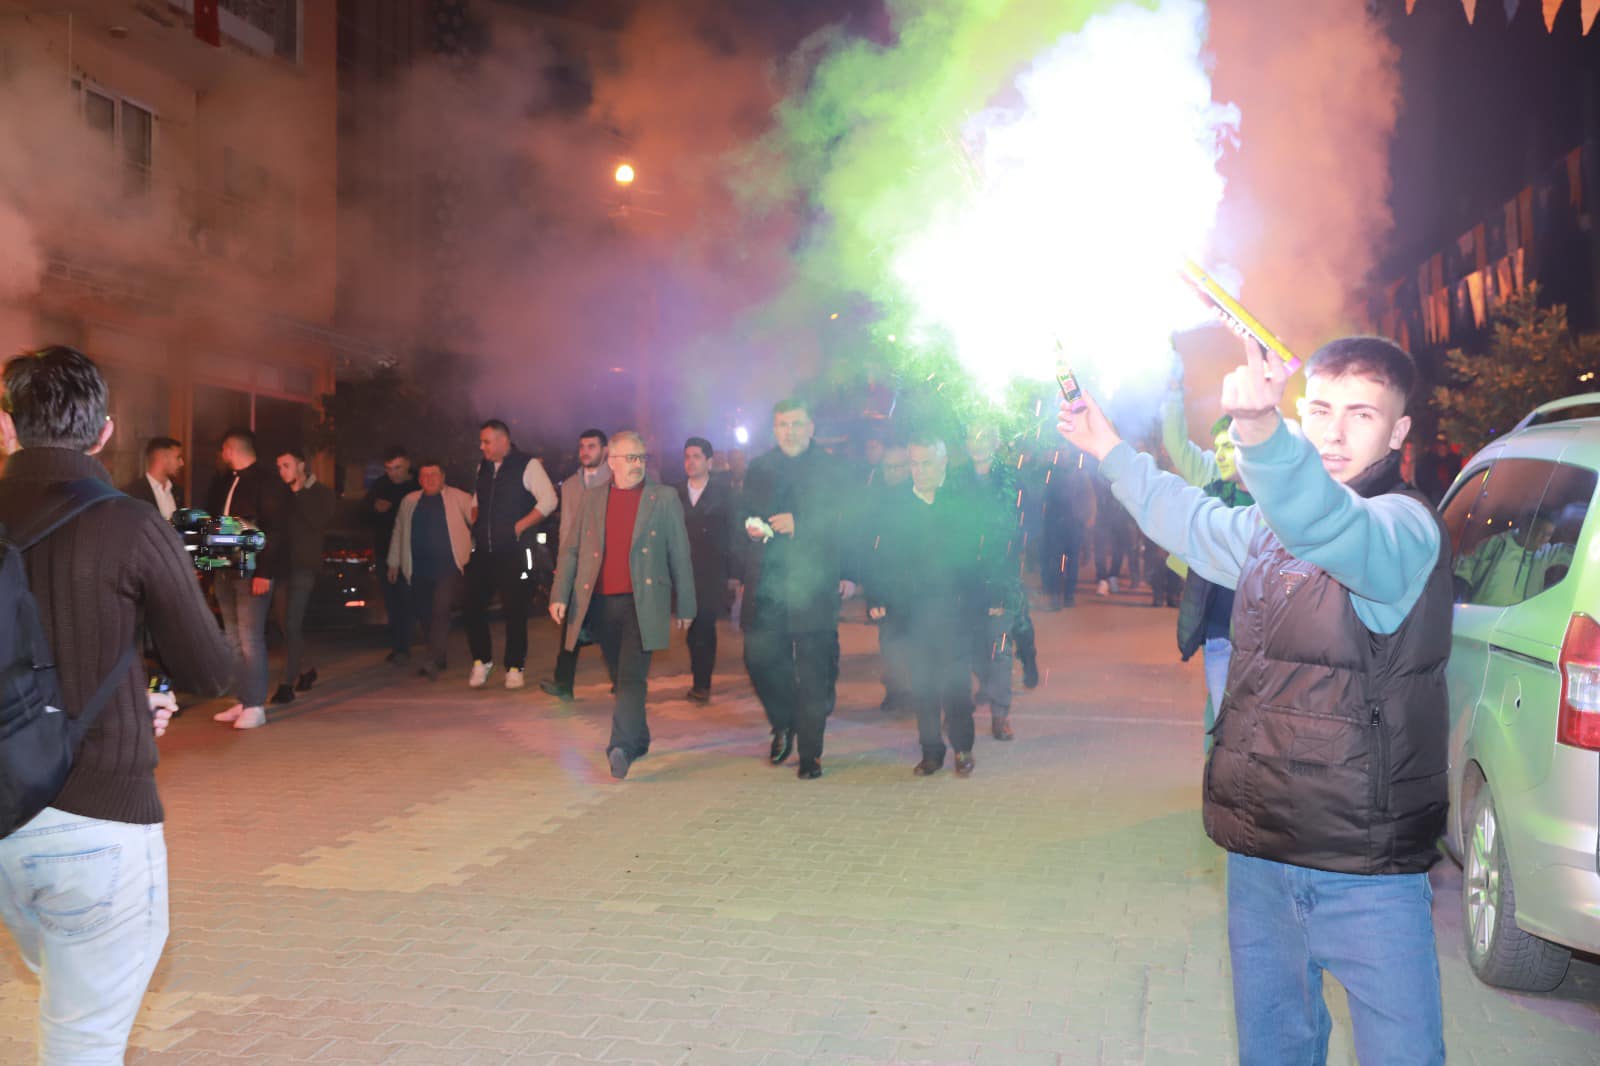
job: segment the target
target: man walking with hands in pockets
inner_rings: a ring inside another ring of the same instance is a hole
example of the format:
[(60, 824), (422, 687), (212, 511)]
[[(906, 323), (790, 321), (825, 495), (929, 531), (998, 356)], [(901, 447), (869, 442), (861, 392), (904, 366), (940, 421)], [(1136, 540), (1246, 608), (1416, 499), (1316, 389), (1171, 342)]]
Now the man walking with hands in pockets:
[(1221, 399), (1255, 505), (1230, 509), (1124, 444), (1091, 397), (1060, 410), (1061, 436), (1102, 460), (1101, 473), (1147, 534), (1209, 580), (1236, 590), (1232, 621), (1235, 650), (1204, 776), (1203, 815), (1207, 835), (1227, 851), (1229, 939), (1241, 1063), (1321, 1062), (1332, 1024), (1321, 991), (1322, 972), (1331, 972), (1348, 991), (1357, 1054), (1362, 1064), (1443, 1063), (1442, 1007), (1427, 874), (1445, 823), (1448, 714), (1444, 667), (1451, 643), (1450, 545), (1436, 512), (1400, 477), (1400, 448), (1411, 426), (1405, 409), (1417, 375), (1410, 355), (1381, 337), (1351, 337), (1331, 342), (1310, 358), (1301, 434), (1279, 415), (1288, 371), (1249, 343), (1246, 362), (1225, 379)]

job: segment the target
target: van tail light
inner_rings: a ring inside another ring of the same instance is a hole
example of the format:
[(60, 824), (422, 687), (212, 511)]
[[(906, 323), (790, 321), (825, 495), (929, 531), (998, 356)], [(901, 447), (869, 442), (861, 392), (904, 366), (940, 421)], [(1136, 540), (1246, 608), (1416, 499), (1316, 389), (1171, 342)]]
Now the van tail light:
[(1562, 677), (1561, 697), (1556, 735), (1558, 743), (1590, 750), (1600, 750), (1600, 622), (1586, 614), (1576, 613), (1571, 616), (1560, 653), (1559, 664)]

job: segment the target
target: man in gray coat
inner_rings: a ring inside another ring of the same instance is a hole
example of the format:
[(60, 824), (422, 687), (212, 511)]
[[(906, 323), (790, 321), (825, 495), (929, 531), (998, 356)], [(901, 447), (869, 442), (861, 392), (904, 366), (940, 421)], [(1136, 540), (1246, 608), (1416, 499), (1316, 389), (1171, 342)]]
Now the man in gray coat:
[[(563, 482), (560, 489), (558, 550), (572, 539), (577, 519), (582, 510), (582, 502), (587, 491), (610, 481), (610, 473), (607, 463), (609, 439), (603, 430), (592, 428), (581, 433), (578, 447), (579, 469)], [(573, 700), (579, 647), (566, 645), (564, 626), (561, 645), (554, 668), (553, 677), (540, 681), (540, 688), (565, 703)]]
[(640, 434), (630, 430), (613, 435), (608, 460), (612, 481), (587, 492), (571, 535), (562, 540), (549, 611), (556, 624), (565, 625), (570, 615), (576, 624), (565, 627), (565, 648), (575, 649), (582, 628), (589, 628), (616, 680), (614, 715), (607, 756), (613, 778), (624, 779), (632, 762), (648, 752), (650, 738), (645, 710), (646, 686), (651, 653), (669, 646), (676, 598), (677, 627), (686, 629), (697, 613), (692, 565), (682, 507), (677, 492), (645, 477), (646, 450)]

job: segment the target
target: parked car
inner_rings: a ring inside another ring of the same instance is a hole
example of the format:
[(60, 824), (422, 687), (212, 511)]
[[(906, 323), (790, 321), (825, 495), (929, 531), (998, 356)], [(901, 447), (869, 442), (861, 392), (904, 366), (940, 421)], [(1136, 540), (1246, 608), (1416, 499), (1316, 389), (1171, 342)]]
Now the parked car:
[(1488, 984), (1527, 991), (1551, 991), (1565, 978), (1572, 951), (1600, 953), (1600, 525), (1590, 521), (1600, 474), (1600, 397), (1598, 393), (1547, 403), (1466, 462), (1440, 507), (1454, 550), (1455, 600), (1452, 648), (1447, 670), (1451, 717), (1449, 786), (1452, 806), (1445, 844), (1463, 867), (1463, 917), (1468, 957), (1475, 974)]

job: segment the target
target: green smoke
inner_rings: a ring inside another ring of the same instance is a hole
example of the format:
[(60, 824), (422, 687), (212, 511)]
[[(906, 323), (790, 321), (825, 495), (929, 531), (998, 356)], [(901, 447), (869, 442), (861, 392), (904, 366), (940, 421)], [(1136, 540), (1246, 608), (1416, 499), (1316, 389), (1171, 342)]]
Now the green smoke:
[[(743, 193), (748, 208), (760, 211), (778, 204), (803, 204), (811, 221), (797, 256), (801, 303), (817, 307), (822, 320), (830, 308), (867, 305), (831, 340), (823, 341), (833, 383), (856, 377), (893, 375), (907, 392), (951, 409), (957, 418), (997, 418), (1012, 423), (1024, 412), (995, 410), (971, 385), (950, 352), (926, 342), (916, 351), (906, 342), (911, 313), (890, 269), (894, 256), (926, 223), (937, 205), (953, 200), (973, 177), (959, 144), (963, 128), (987, 107), (1004, 104), (1013, 77), (1064, 35), (1080, 30), (1090, 17), (1118, 6), (1120, 0), (891, 0), (893, 43), (884, 44), (834, 33), (812, 43), (822, 59), (802, 73), (803, 85), (779, 106), (774, 130), (751, 157)], [(1034, 404), (1018, 400), (1006, 407), (1020, 406), (1031, 419)], [(1106, 106), (1109, 101), (1085, 101), (1085, 106)]]

